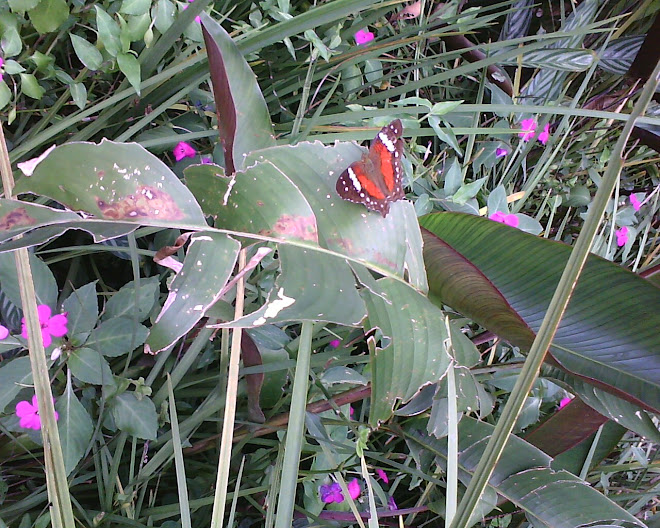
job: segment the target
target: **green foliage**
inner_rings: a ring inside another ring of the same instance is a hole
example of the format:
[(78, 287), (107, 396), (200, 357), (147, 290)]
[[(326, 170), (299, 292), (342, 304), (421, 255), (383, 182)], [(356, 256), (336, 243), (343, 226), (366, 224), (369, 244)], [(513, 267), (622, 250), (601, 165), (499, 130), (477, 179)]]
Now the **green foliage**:
[[(652, 148), (629, 144), (625, 166), (617, 154), (617, 138), (641, 96), (620, 85), (658, 11), (652, 2), (626, 18), (620, 5), (589, 0), (548, 10), (527, 0), (427, 6), (423, 16), (369, 0), (335, 0), (313, 6), (299, 1), (107, 0), (91, 4), (60, 0), (10, 0), (0, 7), (0, 115), (17, 185), (0, 202), (0, 321), (11, 333), (0, 345), (0, 524), (48, 525), (46, 486), (71, 497), (77, 523), (89, 526), (202, 526), (224, 515), (236, 524), (291, 527), (294, 507), (313, 525), (372, 526), (405, 513), (405, 525), (451, 524), (457, 502), (482, 475), (480, 465), (507, 414), (505, 403), (520, 397), (523, 403), (500, 459), (473, 510), (457, 509), (466, 526), (642, 526), (655, 495), (652, 469), (659, 439), (658, 296), (656, 285), (634, 273), (657, 265), (658, 173)], [(365, 152), (351, 140), (370, 140), (395, 117), (405, 125), (405, 200), (395, 202), (386, 218), (337, 196), (336, 177)], [(516, 381), (527, 376), (523, 365), (553, 300), (572, 245), (586, 222), (601, 214), (588, 260), (531, 392), (517, 390)], [(50, 386), (35, 382), (22, 330), (22, 302), (13, 250), (28, 247), (36, 300), (67, 316), (69, 332), (45, 350)], [(44, 477), (52, 453), (38, 432), (21, 427), (14, 406), (40, 390), (53, 392), (68, 487)], [(616, 193), (605, 206), (592, 198), (619, 164), (623, 168)], [(651, 132), (660, 125), (653, 103), (638, 125)], [(326, 504), (321, 488), (337, 484), (345, 500)], [(192, 145), (193, 156), (179, 159), (171, 150), (182, 140)], [(362, 28), (374, 32), (375, 40), (357, 46), (354, 34)], [(522, 121), (533, 120), (534, 137), (521, 139)], [(516, 228), (479, 217), (502, 213)], [(359, 480), (360, 496), (348, 498), (352, 479)], [(613, 495), (620, 488), (636, 489), (625, 497)], [(556, 407), (569, 394), (577, 397), (565, 407)]]

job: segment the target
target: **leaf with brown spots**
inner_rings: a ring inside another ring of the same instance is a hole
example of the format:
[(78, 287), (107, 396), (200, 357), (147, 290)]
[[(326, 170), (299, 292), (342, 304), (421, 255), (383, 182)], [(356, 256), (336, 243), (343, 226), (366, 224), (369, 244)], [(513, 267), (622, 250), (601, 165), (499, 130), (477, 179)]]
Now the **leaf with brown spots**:
[(49, 197), (75, 211), (82, 211), (100, 218), (150, 225), (182, 225), (207, 227), (204, 216), (193, 196), (174, 173), (159, 159), (135, 143), (122, 144), (104, 140), (99, 144), (76, 142), (68, 143), (55, 148), (33, 168), (31, 175), (19, 179), (15, 188), (16, 193), (28, 193)]

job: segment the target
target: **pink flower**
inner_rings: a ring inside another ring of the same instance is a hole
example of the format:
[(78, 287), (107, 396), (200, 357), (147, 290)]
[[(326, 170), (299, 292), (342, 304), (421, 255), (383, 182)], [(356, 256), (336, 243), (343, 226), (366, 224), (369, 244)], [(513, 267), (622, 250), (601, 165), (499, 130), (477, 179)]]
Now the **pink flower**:
[[(344, 501), (344, 497), (340, 485), (336, 482), (325, 485), (321, 485), (319, 488), (319, 495), (323, 503), (340, 503)], [(354, 500), (360, 496), (361, 492), (361, 488), (358, 479), (354, 477), (347, 485), (348, 490), (350, 497)]]
[(630, 201), (635, 211), (639, 211), (639, 210), (642, 206), (642, 204), (635, 194), (631, 194), (630, 197)]
[(322, 502), (327, 503), (339, 503), (343, 502), (344, 498), (339, 484), (335, 482), (331, 484), (325, 485), (321, 485), (319, 489), (319, 494)]
[(361, 488), (359, 482), (357, 478), (353, 478), (347, 485), (350, 497), (354, 500), (360, 496), (361, 492)]
[[(194, 20), (198, 23), (201, 23), (201, 19), (200, 16), (196, 16)], [(188, 0), (189, 4), (190, 3), (194, 2), (194, 0)], [(188, 6), (187, 5), (182, 9), (186, 10)], [(178, 159), (177, 161), (179, 161)]]
[(393, 496), (390, 496), (388, 499), (388, 508), (390, 511), (394, 511), (398, 510), (398, 507), (395, 501)]
[[(0, 68), (1, 70), (4, 64), (4, 60), (1, 56), (0, 59)], [(3, 72), (0, 71), (0, 80), (4, 79), (3, 78)]]
[(381, 480), (387, 484), (389, 483), (389, 479), (385, 471), (381, 469), (376, 469), (376, 472)]
[(180, 161), (187, 157), (193, 158), (192, 157), (196, 156), (197, 152), (192, 146), (185, 142), (180, 142), (173, 148), (173, 153), (176, 161)]
[(496, 149), (496, 157), (498, 158), (506, 156), (509, 153), (507, 149), (505, 148), (501, 148), (501, 147)]
[(533, 138), (536, 128), (536, 123), (533, 118), (529, 118), (521, 121), (520, 128), (524, 131), (519, 133), (519, 137), (521, 137), (522, 141), (526, 142)]
[(494, 221), (513, 227), (518, 227), (519, 223), (518, 217), (514, 214), (508, 214), (501, 211), (497, 211), (488, 217)]
[(210, 157), (202, 157), (201, 160), (201, 164), (212, 164), (213, 162), (212, 158)]
[(560, 402), (559, 403), (559, 408), (562, 409), (568, 405), (572, 401), (570, 400), (574, 399), (567, 396), (566, 398), (562, 398)]
[(550, 127), (549, 123), (547, 124), (546, 124), (542, 132), (538, 135), (538, 140), (544, 145), (546, 144), (549, 138), (549, 127)]
[(374, 40), (374, 34), (366, 29), (361, 29), (355, 33), (355, 40), (358, 45), (362, 45)]
[(349, 406), (349, 410), (350, 408), (349, 413), (350, 417), (353, 418), (355, 411), (355, 410), (350, 404)]
[[(20, 419), (19, 423), (21, 427), (29, 429), (38, 430), (41, 428), (41, 422), (38, 409), (38, 404), (36, 394), (32, 398), (32, 403), (25, 401), (21, 401), (16, 404), (16, 414)], [(55, 419), (58, 420), (59, 416), (57, 412), (55, 412)]]
[[(521, 138), (524, 143), (534, 138), (535, 133), (537, 125), (536, 121), (532, 118), (528, 118), (521, 122), (520, 127), (523, 131), (519, 133), (519, 137)], [(549, 123), (544, 126), (543, 131), (539, 134), (537, 139), (544, 145), (546, 144), (549, 138), (550, 129), (550, 125)]]
[(9, 330), (5, 327), (1, 325), (0, 326), (0, 340), (2, 340), (6, 339), (9, 335)]
[(341, 343), (342, 342), (338, 339), (334, 339), (336, 340), (333, 340), (329, 343), (330, 347), (335, 348), (339, 347)]
[(614, 232), (617, 238), (617, 244), (619, 247), (623, 246), (627, 243), (628, 239), (628, 228), (624, 226)]
[[(51, 308), (47, 305), (38, 305), (38, 313), (43, 343), (44, 348), (48, 348), (52, 342), (52, 336), (57, 337), (63, 337), (68, 332), (67, 327), (67, 314), (58, 314), (52, 317), (51, 316)], [(25, 323), (25, 318), (22, 318), (22, 332), (21, 334), (24, 339), (28, 339), (27, 327)]]

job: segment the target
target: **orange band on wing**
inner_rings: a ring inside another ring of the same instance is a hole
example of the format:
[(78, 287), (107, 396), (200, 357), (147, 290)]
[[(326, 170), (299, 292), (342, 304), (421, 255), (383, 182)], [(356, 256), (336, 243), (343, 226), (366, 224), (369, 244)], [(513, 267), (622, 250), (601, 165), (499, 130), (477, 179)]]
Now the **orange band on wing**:
[(385, 196), (377, 185), (377, 184), (370, 180), (365, 172), (361, 168), (355, 167), (351, 167), (354, 173), (363, 189), (365, 193), (374, 198), (378, 200), (381, 200), (385, 198)]
[(378, 158), (380, 162), (380, 170), (383, 176), (385, 185), (390, 193), (394, 188), (394, 166), (392, 162), (392, 153), (381, 143), (377, 143), (374, 148), (378, 155)]

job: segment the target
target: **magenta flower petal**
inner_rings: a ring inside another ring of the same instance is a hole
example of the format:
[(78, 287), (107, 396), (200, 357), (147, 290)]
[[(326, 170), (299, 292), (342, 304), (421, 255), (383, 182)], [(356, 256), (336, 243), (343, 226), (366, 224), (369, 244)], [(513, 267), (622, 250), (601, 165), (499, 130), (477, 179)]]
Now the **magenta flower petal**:
[(496, 222), (504, 223), (504, 219), (506, 215), (507, 214), (501, 211), (496, 211), (489, 216), (489, 220), (490, 219)]
[(549, 127), (550, 127), (549, 123), (547, 124), (546, 124), (542, 132), (538, 135), (538, 140), (544, 145), (546, 144), (549, 138)]
[(559, 409), (561, 409), (567, 405), (571, 402), (572, 398), (568, 397), (561, 399), (560, 403), (559, 404)]
[(631, 194), (630, 197), (630, 201), (635, 211), (639, 211), (642, 205), (642, 204), (635, 194)]
[(52, 338), (50, 333), (49, 333), (44, 329), (42, 329), (42, 338), (43, 346), (44, 348), (48, 348), (52, 343)]
[(506, 156), (509, 153), (507, 149), (499, 147), (499, 148), (496, 149), (496, 157), (498, 158)]
[(361, 489), (360, 484), (357, 478), (353, 478), (347, 485), (350, 497), (354, 500), (359, 497), (361, 493)]
[(338, 348), (341, 342), (339, 339), (334, 339), (336, 340), (332, 340), (329, 344), (332, 348)]
[(395, 501), (393, 496), (390, 496), (388, 499), (388, 508), (390, 511), (394, 511), (398, 510), (398, 507)]
[(201, 160), (201, 164), (212, 164), (213, 162), (212, 158), (210, 157), (202, 157)]
[(524, 120), (520, 123), (520, 127), (523, 131), (518, 134), (522, 141), (526, 142), (533, 138), (536, 128), (536, 123), (533, 118), (529, 118)]
[[(41, 421), (39, 415), (38, 404), (36, 394), (32, 398), (32, 403), (25, 401), (18, 402), (16, 405), (16, 415), (20, 418), (19, 425), (24, 428), (39, 430), (41, 427)], [(59, 418), (59, 414), (55, 411), (54, 415), (57, 421)], [(55, 401), (53, 397), (53, 402)]]
[[(42, 339), (44, 347), (47, 348), (52, 344), (52, 336), (61, 337), (65, 335), (68, 331), (66, 325), (68, 321), (67, 318), (67, 314), (57, 314), (51, 318), (52, 309), (47, 305), (38, 305), (38, 313), (41, 329)], [(22, 318), (22, 330), (21, 334), (23, 338), (27, 339), (28, 335), (25, 318)]]
[(389, 483), (389, 479), (385, 471), (381, 469), (376, 469), (376, 472), (382, 481), (386, 483)]
[(362, 29), (355, 33), (355, 40), (358, 45), (362, 45), (374, 40), (374, 34), (366, 29)]
[(1, 325), (0, 326), (0, 340), (2, 340), (6, 339), (9, 335), (9, 330), (5, 327)]
[(37, 309), (38, 313), (39, 320), (41, 324), (47, 323), (51, 316), (52, 311), (50, 307), (50, 306), (41, 304), (43, 305), (39, 305)]
[(34, 413), (34, 409), (31, 403), (27, 401), (21, 401), (16, 404), (16, 415), (20, 418), (27, 416)]
[(617, 245), (620, 247), (624, 246), (628, 241), (628, 228), (624, 226), (614, 232), (617, 238)]
[(518, 217), (514, 214), (506, 214), (504, 217), (503, 222), (506, 226), (507, 225), (514, 227), (518, 227), (519, 223), (519, 221)]
[(34, 413), (24, 417), (20, 418), (19, 424), (21, 427), (29, 429), (38, 430), (41, 428), (41, 423), (40, 418), (38, 414)]
[(47, 329), (50, 334), (56, 337), (62, 337), (68, 333), (67, 324), (68, 322), (66, 314), (57, 314), (50, 319), (47, 324)]
[(321, 485), (319, 489), (320, 499), (325, 503), (339, 503), (343, 502), (344, 498), (339, 484), (335, 482), (327, 485)]
[(38, 413), (38, 407), (36, 395), (32, 396), (32, 403), (24, 400), (16, 404), (16, 415), (20, 418), (19, 425), (24, 428), (39, 430), (41, 426), (40, 419)]
[(180, 142), (173, 148), (173, 153), (176, 161), (180, 161), (187, 157), (193, 157), (198, 153), (192, 146), (185, 142)]

